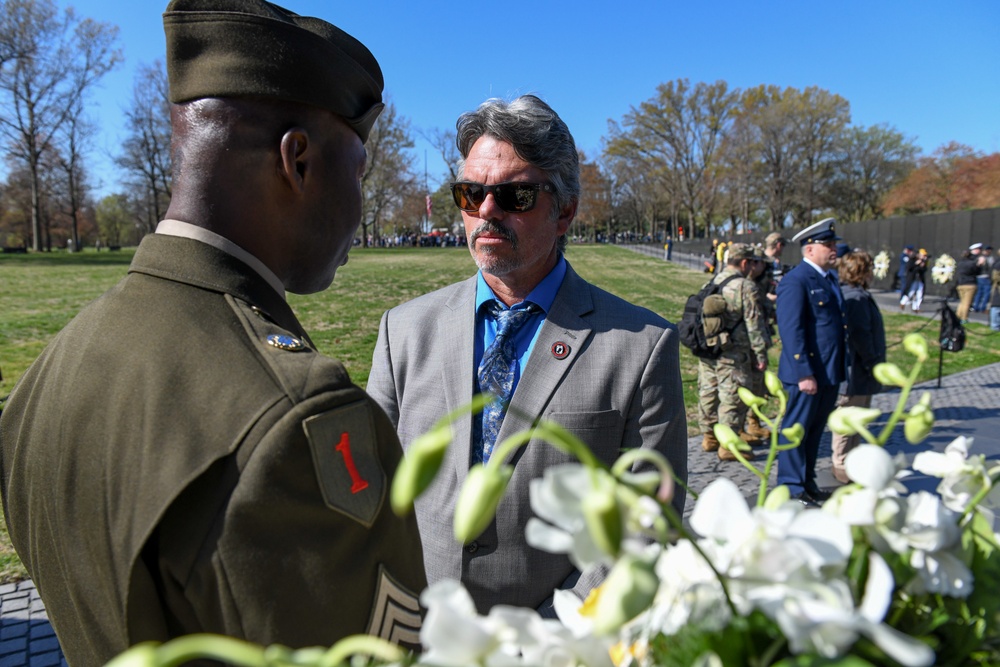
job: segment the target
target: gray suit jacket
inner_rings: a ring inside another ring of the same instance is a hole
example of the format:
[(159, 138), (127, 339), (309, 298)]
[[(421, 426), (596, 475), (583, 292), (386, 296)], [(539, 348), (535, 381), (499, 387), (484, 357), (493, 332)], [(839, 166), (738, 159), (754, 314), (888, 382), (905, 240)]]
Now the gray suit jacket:
[[(631, 304), (584, 281), (570, 268), (541, 329), (498, 436), (498, 441), (530, 427), (540, 417), (555, 420), (584, 440), (605, 463), (613, 462), (624, 448), (653, 447), (666, 455), (677, 474), (686, 480), (687, 462), (686, 420), (681, 386), (677, 329), (658, 315)], [(496, 520), (472, 543), (463, 547), (453, 537), (452, 523), (455, 501), (470, 466), (471, 416), (465, 416), (454, 424), (454, 438), (437, 479), (415, 505), (429, 583), (445, 578), (462, 580), (482, 613), (498, 603), (538, 608), (564, 583), (582, 597), (601, 580), (602, 573), (586, 573), (580, 579), (567, 557), (536, 550), (525, 543), (524, 527), (531, 515), (528, 484), (550, 466), (572, 460), (569, 456), (536, 439), (508, 458), (516, 467), (506, 495), (498, 507)], [(404, 449), (446, 413), (468, 404), (474, 394), (475, 277), (415, 299), (383, 314), (367, 390), (395, 424)], [(559, 341), (569, 346), (569, 356), (558, 360), (551, 349)], [(674, 500), (679, 512), (683, 507), (684, 495), (681, 489)]]

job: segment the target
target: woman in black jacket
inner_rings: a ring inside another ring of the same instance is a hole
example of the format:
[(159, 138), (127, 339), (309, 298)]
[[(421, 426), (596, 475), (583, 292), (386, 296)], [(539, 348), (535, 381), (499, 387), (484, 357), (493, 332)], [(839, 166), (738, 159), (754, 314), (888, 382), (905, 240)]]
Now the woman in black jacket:
[(975, 243), (964, 253), (956, 266), (956, 287), (960, 301), (956, 314), (963, 324), (967, 322), (970, 311), (977, 287), (977, 279), (981, 258), (980, 251), (982, 243)]
[[(841, 385), (837, 405), (870, 407), (872, 395), (881, 391), (883, 386), (872, 376), (873, 366), (886, 360), (886, 347), (883, 318), (874, 299), (867, 289), (873, 281), (874, 260), (868, 252), (857, 251), (849, 253), (839, 260), (838, 266), (844, 303), (845, 320), (847, 325), (849, 367), (846, 381)], [(860, 443), (860, 435), (845, 436), (834, 433), (832, 443), (833, 474), (839, 482), (849, 482), (844, 470), (844, 461), (848, 452)]]

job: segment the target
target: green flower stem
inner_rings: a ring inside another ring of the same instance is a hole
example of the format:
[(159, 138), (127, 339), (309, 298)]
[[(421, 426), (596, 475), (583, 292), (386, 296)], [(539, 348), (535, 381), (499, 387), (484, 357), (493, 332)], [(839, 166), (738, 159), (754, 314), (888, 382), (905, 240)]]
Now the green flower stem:
[(778, 433), (775, 427), (771, 434), (771, 442), (765, 463), (763, 472), (757, 471), (760, 481), (758, 492), (757, 507), (762, 507), (766, 500), (768, 492), (768, 483), (771, 471), (777, 458), (778, 453), (781, 449), (778, 444)]
[(641, 448), (634, 448), (624, 452), (614, 464), (611, 469), (611, 473), (615, 478), (619, 478), (623, 474), (633, 467), (634, 463), (641, 461), (646, 461), (651, 463), (660, 471), (663, 476), (674, 476), (672, 468), (664, 456), (659, 451)]
[(498, 444), (486, 465), (495, 467), (499, 467), (508, 455), (537, 436), (559, 449), (575, 457), (583, 464), (588, 467), (606, 469), (603, 463), (597, 459), (586, 445), (563, 427), (550, 421), (542, 421), (535, 428), (526, 430), (513, 434)]
[(534, 435), (534, 431), (530, 430), (526, 430), (514, 434), (510, 436), (497, 445), (489, 459), (484, 465), (493, 469), (498, 469), (509, 454), (529, 442)]
[(174, 639), (157, 648), (157, 662), (160, 667), (171, 667), (184, 664), (194, 659), (208, 659), (215, 660), (238, 667), (266, 667), (267, 661), (264, 647), (229, 637), (207, 634), (193, 634)]
[(318, 663), (318, 667), (334, 667), (346, 661), (351, 655), (365, 655), (387, 663), (398, 663), (405, 657), (406, 653), (403, 649), (383, 639), (367, 635), (351, 635), (339, 641), (325, 653)]
[(888, 440), (891, 433), (903, 415), (908, 397), (917, 378), (921, 369), (923, 362), (918, 359), (912, 368), (906, 383), (901, 389), (901, 394), (896, 406), (885, 426), (880, 433), (877, 439), (870, 441), (874, 444), (884, 446)]
[(542, 420), (535, 426), (533, 434), (545, 439), (558, 448), (574, 456), (585, 465), (592, 468), (605, 468), (604, 464), (596, 457), (587, 445), (560, 424), (549, 420)]
[(779, 654), (787, 644), (787, 640), (782, 633), (781, 636), (774, 639), (770, 645), (765, 650), (760, 659), (759, 665), (772, 665)]
[(780, 424), (787, 408), (787, 395), (782, 391), (775, 396), (778, 400), (778, 410), (774, 419), (769, 418), (758, 406), (753, 406), (752, 409), (759, 419), (763, 420), (771, 432), (770, 446), (763, 471), (759, 470), (754, 466), (744, 461), (744, 465), (759, 478), (760, 482), (758, 493), (757, 507), (763, 506), (767, 496), (770, 473), (776, 460), (778, 452), (796, 447), (797, 445), (778, 446)]
[(959, 525), (962, 525), (970, 513), (974, 511), (977, 506), (983, 501), (1000, 479), (1000, 471), (995, 475), (990, 475), (990, 484), (984, 484), (977, 492), (966, 507), (959, 519)]

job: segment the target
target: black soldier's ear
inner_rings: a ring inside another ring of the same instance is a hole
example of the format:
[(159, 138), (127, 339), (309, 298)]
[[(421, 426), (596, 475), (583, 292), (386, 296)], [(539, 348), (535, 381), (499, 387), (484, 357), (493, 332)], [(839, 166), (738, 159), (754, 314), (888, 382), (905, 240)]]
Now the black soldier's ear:
[(309, 133), (301, 127), (293, 127), (285, 132), (281, 139), (280, 150), (281, 161), (279, 168), (280, 175), (286, 180), (294, 193), (303, 194), (305, 190), (305, 177), (307, 168), (309, 148)]

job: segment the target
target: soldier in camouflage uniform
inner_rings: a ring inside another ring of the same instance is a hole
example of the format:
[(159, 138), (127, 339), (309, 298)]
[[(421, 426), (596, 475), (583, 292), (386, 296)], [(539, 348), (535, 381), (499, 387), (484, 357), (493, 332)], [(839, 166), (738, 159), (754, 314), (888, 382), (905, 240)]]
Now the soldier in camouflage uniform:
[[(756, 282), (759, 291), (758, 295), (764, 318), (764, 327), (767, 349), (772, 348), (775, 331), (773, 324), (776, 318), (776, 288), (786, 268), (781, 262), (781, 254), (788, 241), (778, 232), (773, 232), (766, 237), (763, 252), (763, 260), (760, 271), (753, 274), (749, 277)], [(745, 432), (761, 440), (770, 438), (771, 432), (763, 426), (755, 413), (748, 411)], [(764, 381), (764, 371), (752, 367), (750, 374), (750, 388), (755, 395), (767, 398), (769, 394), (766, 389)]]
[[(767, 346), (764, 318), (756, 285), (750, 276), (761, 269), (762, 259), (753, 246), (735, 243), (730, 246), (726, 268), (712, 279), (712, 284), (718, 284), (734, 276), (738, 276), (723, 286), (721, 293), (726, 305), (722, 317), (724, 330), (728, 332), (728, 343), (718, 359), (699, 359), (699, 396), (698, 417), (703, 436), (702, 446), (705, 451), (717, 451), (720, 460), (736, 460), (735, 455), (720, 446), (712, 430), (714, 423), (729, 425), (747, 444), (759, 440), (743, 430), (747, 407), (738, 397), (738, 387), (749, 386), (751, 369), (764, 370), (767, 365)], [(744, 458), (753, 458), (752, 452), (746, 450)]]

